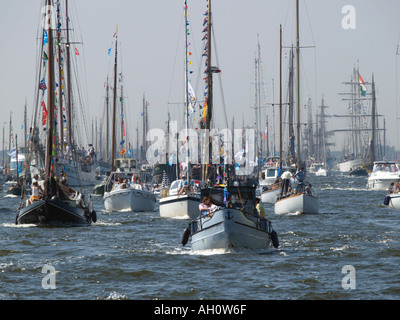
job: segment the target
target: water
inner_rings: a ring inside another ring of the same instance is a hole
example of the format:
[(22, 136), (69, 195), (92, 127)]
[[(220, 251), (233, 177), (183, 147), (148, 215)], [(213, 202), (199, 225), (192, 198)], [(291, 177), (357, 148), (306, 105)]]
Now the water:
[[(98, 300), (137, 300), (168, 299), (178, 300), (223, 299), (277, 300), (296, 299), (347, 299), (351, 300), (368, 299), (400, 299), (400, 212), (383, 206), (384, 192), (365, 190), (366, 178), (349, 178), (343, 174), (330, 177), (310, 177), (311, 182), (318, 187), (320, 198), (320, 213), (312, 215), (274, 215), (272, 206), (265, 205), (267, 214), (279, 236), (280, 248), (263, 254), (248, 251), (234, 252), (214, 251), (198, 254), (191, 251), (189, 244), (184, 247), (180, 244), (183, 231), (189, 220), (161, 219), (158, 211), (142, 213), (126, 212), (114, 213), (105, 211), (101, 197), (94, 197), (94, 206), (97, 212), (98, 222), (87, 227), (52, 227), (18, 226), (14, 224), (19, 199), (2, 195), (0, 199), (0, 299), (14, 300), (49, 299)], [(355, 289), (349, 288), (345, 290), (342, 285), (342, 279), (351, 273), (342, 273), (342, 268), (347, 265), (354, 266), (355, 277), (345, 283), (355, 284)], [(45, 264), (55, 269), (55, 288), (43, 288), (52, 283), (47, 277)]]

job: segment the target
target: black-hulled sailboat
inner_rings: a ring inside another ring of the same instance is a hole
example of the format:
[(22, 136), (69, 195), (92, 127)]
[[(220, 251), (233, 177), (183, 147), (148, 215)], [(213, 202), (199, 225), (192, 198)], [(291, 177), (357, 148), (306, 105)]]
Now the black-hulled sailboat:
[[(96, 221), (96, 214), (92, 207), (90, 198), (88, 207), (85, 203), (83, 194), (73, 190), (67, 186), (55, 176), (54, 167), (55, 159), (54, 141), (55, 127), (55, 117), (54, 113), (55, 99), (54, 55), (53, 48), (53, 31), (51, 28), (51, 23), (47, 23), (47, 28), (43, 29), (43, 52), (47, 43), (47, 86), (48, 84), (47, 99), (48, 106), (47, 115), (47, 135), (45, 161), (45, 172), (43, 193), (40, 199), (25, 202), (25, 191), (22, 195), (20, 204), (16, 218), (16, 224), (78, 225), (87, 225)], [(52, 0), (46, 0), (46, 4), (50, 9), (52, 6)], [(48, 13), (46, 17), (50, 17), (51, 13)]]

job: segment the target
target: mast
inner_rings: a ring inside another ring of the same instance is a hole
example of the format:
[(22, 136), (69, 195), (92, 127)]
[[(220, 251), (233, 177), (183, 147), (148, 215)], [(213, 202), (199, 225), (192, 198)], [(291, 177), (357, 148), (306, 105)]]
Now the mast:
[[(47, 30), (48, 36), (48, 79), (47, 102), (48, 111), (47, 128), (46, 155), (45, 162), (45, 172), (44, 189), (47, 194), (49, 194), (49, 187), (50, 179), (52, 175), (52, 163), (53, 141), (54, 110), (54, 103), (55, 99), (54, 94), (55, 93), (54, 86), (55, 81), (54, 76), (54, 65), (53, 42), (53, 36), (51, 26), (51, 22), (49, 20), (47, 24), (49, 26)], [(48, 4), (48, 9), (51, 5), (51, 0), (47, 0)], [(49, 9), (48, 15), (49, 19), (51, 20), (51, 12)]]
[(124, 149), (124, 143), (122, 143), (124, 140), (124, 134), (125, 136), (124, 127), (125, 126), (124, 119), (124, 115), (123, 98), (123, 94), (122, 73), (120, 74), (121, 90), (120, 96), (121, 114), (121, 133), (120, 131), (121, 137), (121, 153)]
[(189, 145), (188, 141), (189, 135), (189, 95), (188, 80), (189, 82), (188, 75), (188, 35), (189, 31), (188, 26), (189, 25), (188, 20), (188, 10), (187, 1), (185, 0), (185, 77), (184, 75), (185, 83), (185, 101), (186, 111), (185, 109), (186, 115), (186, 140), (185, 138), (186, 146), (186, 179), (189, 179), (189, 175), (190, 171), (189, 166)]
[(105, 159), (107, 163), (109, 160), (109, 131), (110, 133), (109, 126), (109, 86), (108, 77), (107, 75), (106, 93), (106, 135), (106, 155)]
[(114, 73), (114, 80), (113, 95), (113, 99), (112, 126), (112, 143), (111, 158), (111, 162), (110, 167), (111, 171), (115, 171), (114, 159), (115, 155), (115, 134), (116, 114), (116, 107), (117, 109), (116, 102), (117, 98), (116, 100), (117, 95), (116, 91), (117, 83), (117, 37), (118, 27), (116, 27), (116, 31), (115, 36), (116, 37), (115, 44), (115, 52)]
[[(58, 21), (57, 31), (58, 51), (58, 76), (59, 74), (58, 81), (58, 89), (59, 111), (59, 115), (60, 113), (59, 122), (60, 127), (59, 136), (60, 140), (61, 150), (64, 149), (64, 142), (63, 129), (64, 131), (63, 122), (63, 101), (62, 88), (63, 88), (62, 84), (63, 76), (62, 77), (63, 72), (62, 68), (61, 45), (61, 16), (59, 11), (60, 9), (60, 4), (58, 3), (57, 13)], [(25, 139), (26, 141), (26, 137), (25, 135)]]
[(68, 120), (67, 124), (68, 128), (68, 143), (72, 150), (72, 111), (71, 94), (72, 90), (71, 85), (70, 54), (70, 50), (69, 29), (69, 25), (68, 4), (68, 0), (65, 0), (66, 14), (66, 49), (67, 77), (67, 108)]
[(16, 176), (17, 186), (20, 186), (19, 179), (19, 174), (18, 165), (19, 167), (18, 158), (18, 147), (17, 138), (17, 134), (15, 135), (16, 149)]
[(376, 114), (376, 104), (375, 87), (374, 76), (372, 73), (372, 101), (371, 120), (372, 134), (370, 151), (371, 153), (371, 163), (372, 165), (375, 160), (375, 153), (376, 129), (376, 118), (375, 120)]
[(296, 0), (296, 65), (297, 71), (296, 75), (297, 81), (296, 79), (297, 93), (297, 102), (296, 100), (297, 108), (297, 126), (296, 130), (297, 140), (297, 159), (298, 169), (300, 169), (301, 162), (300, 153), (300, 147), (301, 149), (300, 140), (300, 67), (299, 69), (300, 62), (299, 58), (300, 52), (299, 28), (299, 0)]
[(280, 161), (280, 167), (282, 167), (282, 160), (283, 162), (282, 155), (282, 150), (283, 146), (282, 139), (283, 132), (282, 127), (282, 120), (283, 122), (282, 115), (282, 25), (280, 25), (280, 96), (279, 107), (280, 127), (280, 142), (279, 147), (280, 155), (279, 153)]
[(290, 51), (289, 66), (289, 121), (289, 152), (291, 159), (295, 159), (295, 153), (294, 140), (295, 138), (293, 125), (294, 97), (294, 65), (293, 67), (294, 59), (294, 54), (293, 45)]

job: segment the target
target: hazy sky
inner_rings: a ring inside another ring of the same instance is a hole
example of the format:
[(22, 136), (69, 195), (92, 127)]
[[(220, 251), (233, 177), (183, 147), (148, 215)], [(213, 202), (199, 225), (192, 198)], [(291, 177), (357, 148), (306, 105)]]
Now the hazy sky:
[[(76, 45), (85, 68), (87, 111), (89, 119), (102, 116), (104, 101), (104, 84), (111, 63), (106, 51), (111, 47), (117, 23), (121, 46), (122, 70), (124, 74), (129, 120), (127, 124), (133, 133), (140, 118), (144, 92), (150, 105), (149, 114), (151, 127), (164, 128), (169, 109), (172, 119), (181, 117), (181, 109), (169, 103), (183, 101), (182, 67), (183, 35), (183, 0), (80, 0), (70, 0), (70, 15), (74, 29), (73, 33), (76, 40), (84, 42)], [(347, 90), (342, 81), (349, 81), (354, 66), (358, 66), (364, 81), (370, 81), (373, 73), (376, 81), (378, 113), (385, 116), (388, 131), (386, 135), (387, 143), (399, 149), (396, 102), (397, 63), (396, 48), (399, 43), (400, 21), (397, 16), (400, 11), (400, 0), (300, 0), (300, 42), (302, 46), (314, 46), (301, 51), (302, 106), (310, 95), (314, 108), (319, 105), (323, 94), (328, 114), (344, 114), (347, 110), (347, 104), (338, 93)], [(218, 63), (221, 73), (224, 100), (230, 122), (233, 115), (241, 122), (243, 116), (246, 123), (251, 124), (254, 120), (254, 110), (250, 108), (254, 103), (254, 63), (258, 34), (261, 48), (263, 67), (264, 88), (267, 102), (279, 101), (279, 24), (283, 27), (284, 46), (295, 44), (295, 0), (213, 0), (212, 7)], [(2, 122), (8, 122), (11, 109), (13, 111), (14, 131), (18, 133), (21, 127), (25, 97), (28, 101), (28, 115), (32, 114), (36, 68), (37, 32), (39, 25), (41, 1), (22, 0), (18, 1), (0, 1), (0, 36), (2, 47), (0, 54), (0, 89)], [(206, 8), (206, 0), (188, 0), (191, 36), (193, 36), (191, 46), (194, 73), (192, 77), (193, 84), (201, 78), (198, 74), (201, 52), (202, 25)], [(343, 29), (342, 24), (343, 17), (342, 8), (346, 5), (352, 5), (356, 11), (355, 29)], [(224, 127), (220, 91), (216, 91), (215, 118), (220, 127)], [(328, 123), (328, 129), (344, 127), (343, 121), (331, 119)], [(287, 61), (285, 58), (283, 80), (287, 81)], [(338, 150), (343, 138), (337, 134)], [(203, 92), (195, 92), (200, 97)]]

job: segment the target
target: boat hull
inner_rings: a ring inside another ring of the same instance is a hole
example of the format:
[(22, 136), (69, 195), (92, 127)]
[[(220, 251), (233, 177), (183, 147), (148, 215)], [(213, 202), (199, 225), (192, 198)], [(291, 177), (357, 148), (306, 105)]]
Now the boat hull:
[(355, 160), (350, 160), (343, 162), (340, 163), (336, 166), (340, 172), (344, 172), (347, 173), (354, 167), (358, 167), (362, 164), (362, 160), (360, 159), (353, 159)]
[(153, 211), (155, 208), (156, 200), (156, 196), (152, 193), (146, 190), (142, 190), (131, 188), (126, 189), (114, 190), (110, 192), (105, 192), (103, 197), (104, 201), (105, 209), (108, 211), (115, 211), (128, 210), (141, 212), (144, 211)]
[(303, 213), (319, 213), (319, 202), (317, 197), (303, 193), (297, 193), (280, 199), (275, 202), (274, 209), (275, 214)]
[(192, 228), (191, 235), (191, 242), (192, 250), (232, 249), (245, 248), (257, 250), (263, 250), (271, 247), (271, 227), (269, 221), (254, 216), (250, 218), (244, 215), (240, 210), (224, 208), (216, 211), (213, 215), (206, 217), (202, 217), (191, 223)]
[(278, 187), (267, 190), (262, 192), (260, 197), (262, 203), (268, 203), (272, 204), (276, 202), (277, 196), (281, 193), (281, 189), (278, 185)]
[(199, 217), (199, 212), (200, 196), (184, 195), (174, 195), (168, 196), (160, 199), (159, 204), (160, 216), (164, 218), (186, 218), (195, 219)]
[(400, 193), (389, 194), (390, 199), (389, 202), (389, 207), (393, 208), (394, 209), (400, 209)]
[(40, 224), (57, 225), (61, 224), (74, 225), (86, 225), (91, 224), (92, 218), (88, 210), (78, 206), (72, 206), (66, 203), (57, 197), (53, 197), (52, 199), (35, 201), (34, 203), (19, 210), (16, 219), (16, 224)]
[(398, 175), (387, 175), (386, 177), (382, 175), (378, 177), (373, 176), (371, 175), (368, 179), (367, 185), (367, 189), (374, 190), (387, 190), (392, 182), (395, 182), (400, 181), (400, 179)]

